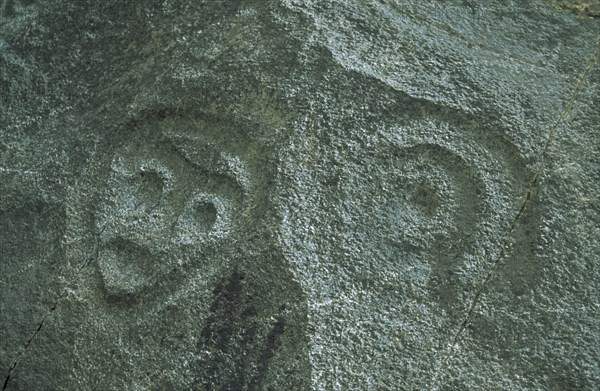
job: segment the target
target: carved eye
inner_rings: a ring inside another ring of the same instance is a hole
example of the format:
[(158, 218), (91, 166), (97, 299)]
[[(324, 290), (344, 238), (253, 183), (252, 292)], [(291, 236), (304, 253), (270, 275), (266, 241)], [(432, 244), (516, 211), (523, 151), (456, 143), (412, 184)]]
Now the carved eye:
[(123, 219), (135, 216), (140, 217), (140, 214), (146, 214), (156, 208), (172, 187), (172, 175), (167, 166), (155, 159), (141, 160), (130, 162), (117, 155), (111, 166), (109, 181), (110, 198), (101, 207), (106, 213), (111, 214), (118, 213)]
[(226, 200), (214, 194), (199, 192), (192, 196), (186, 204), (179, 218), (177, 229), (173, 238), (181, 243), (191, 244), (214, 240), (227, 237), (229, 232), (232, 205)]
[(139, 182), (138, 183), (135, 193), (138, 204), (144, 204), (148, 206), (155, 206), (160, 200), (164, 191), (165, 186), (165, 182), (160, 173), (159, 173), (154, 170), (147, 170), (142, 168), (138, 174), (138, 178), (135, 179)]
[(144, 208), (147, 213), (150, 209), (156, 207), (164, 196), (164, 195), (170, 187), (170, 182), (171, 174), (170, 170), (159, 161), (153, 159), (140, 162), (134, 170), (130, 171), (129, 177), (131, 186), (130, 191), (135, 208)]
[(197, 227), (204, 231), (210, 231), (217, 221), (218, 213), (217, 209), (213, 203), (208, 200), (203, 199), (195, 200), (191, 210), (191, 217), (195, 222)]
[(412, 177), (402, 181), (403, 190), (406, 194), (407, 201), (412, 207), (424, 216), (431, 218), (437, 214), (452, 209), (447, 203), (452, 196), (452, 190), (449, 186), (448, 177), (442, 172), (436, 171), (432, 168), (430, 171), (413, 173)]

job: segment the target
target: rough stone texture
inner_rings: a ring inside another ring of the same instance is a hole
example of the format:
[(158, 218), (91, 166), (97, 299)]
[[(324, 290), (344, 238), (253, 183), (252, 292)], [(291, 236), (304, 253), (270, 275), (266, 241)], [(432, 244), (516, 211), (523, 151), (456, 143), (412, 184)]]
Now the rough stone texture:
[(303, 390), (494, 389), (537, 390), (596, 389), (600, 383), (600, 197), (599, 22), (597, 1), (429, 1), (164, 1), (128, 2), (4, 0), (0, 6), (0, 320), (0, 362), (5, 390), (185, 390)]

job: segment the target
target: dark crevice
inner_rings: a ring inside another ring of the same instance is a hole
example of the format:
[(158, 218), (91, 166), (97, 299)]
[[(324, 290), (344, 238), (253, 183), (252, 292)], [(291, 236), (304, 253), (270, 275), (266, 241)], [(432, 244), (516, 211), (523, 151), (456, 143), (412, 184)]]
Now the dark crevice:
[(433, 380), (434, 389), (437, 389), (437, 384), (450, 367), (450, 362), (456, 353), (455, 348), (462, 340), (462, 336), (465, 330), (472, 320), (475, 311), (489, 282), (494, 276), (506, 254), (511, 244), (513, 234), (522, 220), (526, 210), (529, 206), (534, 198), (542, 177), (548, 155), (549, 149), (554, 139), (555, 133), (572, 111), (579, 95), (592, 70), (597, 63), (600, 56), (600, 41), (599, 41), (587, 67), (586, 67), (577, 81), (567, 104), (554, 124), (549, 130), (540, 156), (538, 166), (532, 178), (529, 183), (524, 199), (519, 210), (513, 219), (506, 233), (500, 250), (498, 254), (495, 258), (490, 269), (478, 287), (472, 300), (467, 310), (467, 312), (457, 331), (452, 338), (450, 347), (443, 362), (441, 370), (436, 372), (436, 375)]
[(256, 295), (251, 283), (246, 281), (246, 276), (235, 270), (230, 276), (220, 282), (213, 292), (214, 300), (211, 306), (211, 313), (201, 334), (202, 338), (197, 347), (198, 350), (209, 352), (209, 356), (200, 362), (201, 383), (195, 383), (195, 387), (207, 390), (222, 391), (246, 390), (251, 391), (262, 389), (273, 360), (281, 344), (281, 338), (286, 329), (286, 321), (283, 315), (286, 306), (281, 306), (268, 317), (275, 322), (267, 325), (260, 324), (266, 318), (260, 303), (260, 296)]
[(15, 359), (9, 368), (7, 376), (5, 379), (2, 390), (6, 390), (10, 382), (11, 376), (21, 358), (29, 348), (33, 341), (43, 328), (47, 318), (50, 314), (56, 310), (58, 304), (54, 304), (49, 310), (47, 314), (44, 317), (39, 323), (34, 333), (25, 344), (23, 349)]
[(262, 385), (263, 381), (262, 381), (269, 368), (269, 366), (273, 358), (280, 343), (280, 338), (284, 332), (286, 323), (282, 317), (278, 317), (275, 324), (267, 336), (265, 346), (258, 361), (258, 369), (256, 374), (250, 383), (248, 389), (250, 391), (258, 390)]
[[(2, 390), (3, 391), (7, 390), (11, 379), (12, 374), (17, 367), (21, 359), (26, 353), (31, 346), (34, 341), (43, 329), (46, 322), (52, 314), (53, 314), (64, 297), (64, 289), (52, 307), (48, 311), (39, 323), (35, 331), (26, 343), (21, 351), (13, 361), (11, 365), (8, 370), (8, 373), (5, 379)], [(83, 264), (79, 269), (79, 273), (87, 265), (89, 264), (89, 261)]]

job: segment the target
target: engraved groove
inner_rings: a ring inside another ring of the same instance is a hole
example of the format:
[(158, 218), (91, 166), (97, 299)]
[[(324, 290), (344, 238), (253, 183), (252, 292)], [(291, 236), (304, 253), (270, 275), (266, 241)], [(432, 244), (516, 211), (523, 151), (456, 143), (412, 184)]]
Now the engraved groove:
[(587, 65), (577, 80), (567, 103), (555, 122), (548, 130), (536, 168), (527, 186), (519, 208), (506, 231), (502, 245), (498, 253), (493, 260), (490, 268), (477, 288), (473, 298), (470, 303), (465, 316), (453, 337), (449, 348), (444, 357), (440, 370), (436, 371), (431, 384), (433, 389), (438, 390), (445, 373), (450, 368), (452, 359), (456, 354), (456, 348), (462, 339), (463, 334), (467, 327), (473, 320), (475, 310), (485, 292), (486, 288), (492, 279), (498, 272), (500, 264), (505, 262), (506, 255), (513, 238), (515, 231), (524, 226), (532, 216), (539, 216), (537, 210), (530, 211), (535, 196), (539, 188), (549, 149), (552, 145), (557, 130), (568, 117), (572, 111), (585, 82), (589, 77), (591, 72), (596, 65), (600, 57), (600, 41), (598, 41)]
[[(378, 147), (378, 160), (385, 163), (380, 169), (383, 178), (384, 206), (380, 203), (372, 207), (385, 211), (376, 224), (388, 227), (390, 232), (379, 245), (390, 249), (383, 253), (394, 272), (387, 275), (412, 281), (411, 285), (399, 284), (398, 291), (408, 293), (411, 299), (427, 303), (425, 310), (432, 310), (449, 331), (463, 327), (462, 321), (471, 301), (480, 299), (473, 290), (492, 265), (486, 257), (502, 244), (499, 234), (511, 224), (507, 216), (520, 208), (519, 196), (527, 187), (526, 179), (531, 173), (517, 147), (505, 139), (499, 131), (479, 130), (477, 122), (466, 119), (462, 124), (443, 114), (435, 121), (430, 114), (427, 121), (416, 119), (402, 126), (391, 127), (383, 133), (383, 140)], [(540, 209), (529, 214), (521, 230), (527, 231), (526, 240), (516, 243), (508, 261), (521, 273), (517, 277), (509, 270), (502, 270), (502, 283), (493, 288), (510, 297), (518, 297), (534, 287), (542, 268), (536, 261), (535, 248), (539, 235)], [(489, 339), (489, 331), (477, 324), (470, 336), (485, 345)], [(390, 221), (389, 215), (407, 216), (401, 225)], [(507, 333), (512, 329), (503, 323), (494, 328), (496, 332)], [(438, 365), (444, 359), (441, 354), (430, 356)], [(446, 348), (442, 340), (439, 345), (431, 347), (432, 351)], [(407, 346), (418, 342), (405, 335)], [(524, 282), (534, 280), (528, 284), (508, 283), (516, 280)], [(452, 343), (453, 332), (447, 342)], [(386, 283), (386, 287), (393, 288), (392, 284)]]
[(386, 179), (387, 183), (394, 182), (395, 186), (384, 185), (394, 194), (391, 198), (392, 202), (383, 209), (388, 211), (385, 221), (390, 228), (390, 237), (386, 242), (393, 243), (394, 253), (403, 260), (417, 256), (426, 261), (430, 267), (429, 288), (436, 295), (436, 299), (445, 309), (450, 310), (459, 304), (458, 271), (462, 267), (464, 254), (470, 250), (485, 206), (482, 197), (486, 190), (486, 184), (473, 169), (468, 160), (463, 157), (460, 150), (454, 150), (450, 147), (430, 142), (417, 142), (404, 145), (393, 145), (391, 153), (393, 158), (388, 161), (392, 164), (386, 171), (390, 173)]
[(96, 210), (96, 229), (102, 230), (98, 263), (106, 294), (110, 297), (134, 301), (142, 295), (152, 294), (151, 288), (172, 271), (180, 268), (201, 267), (212, 262), (211, 255), (230, 240), (232, 230), (241, 229), (243, 209), (251, 196), (252, 183), (243, 157), (229, 151), (223, 138), (198, 120), (165, 116), (154, 122), (138, 120), (132, 125), (133, 137), (118, 141), (119, 145), (110, 162), (111, 169), (106, 180), (105, 191)]

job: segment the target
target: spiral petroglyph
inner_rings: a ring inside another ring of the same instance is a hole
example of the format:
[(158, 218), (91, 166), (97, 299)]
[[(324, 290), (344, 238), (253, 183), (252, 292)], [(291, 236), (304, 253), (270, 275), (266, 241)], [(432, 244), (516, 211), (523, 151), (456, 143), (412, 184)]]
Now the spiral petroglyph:
[[(483, 137), (474, 132), (445, 124), (430, 123), (426, 125), (417, 124), (391, 132), (380, 148), (384, 175), (380, 183), (386, 200), (379, 209), (378, 221), (389, 227), (389, 234), (384, 240), (394, 257), (408, 261), (425, 262), (430, 270), (427, 284), (442, 307), (448, 310), (465, 305), (460, 298), (469, 292), (467, 281), (486, 268), (485, 264), (474, 262), (477, 255), (491, 252), (499, 245), (490, 241), (490, 234), (504, 230), (509, 222), (503, 217), (514, 215), (530, 172), (514, 147), (498, 134), (489, 132)], [(523, 241), (515, 244), (518, 262), (533, 267), (532, 255), (538, 222), (533, 214), (527, 224), (528, 234)], [(536, 271), (532, 269), (527, 273), (535, 275)], [(515, 292), (523, 288), (514, 286)]]
[[(319, 319), (353, 319), (325, 327), (315, 323), (315, 339), (335, 341), (332, 353), (314, 353), (315, 361), (322, 365), (327, 365), (321, 358), (349, 352), (362, 360), (360, 365), (349, 364), (348, 375), (367, 365), (370, 374), (380, 366), (392, 362), (403, 370), (394, 373), (394, 383), (406, 378), (408, 383), (425, 375), (412, 363), (427, 362), (434, 366), (452, 338), (481, 282), (492, 266), (495, 255), (502, 244), (501, 238), (521, 205), (533, 169), (520, 147), (506, 136), (508, 132), (459, 113), (436, 112), (429, 107), (409, 118), (397, 118), (384, 123), (359, 128), (351, 139), (344, 129), (333, 135), (302, 133), (296, 148), (306, 148), (306, 160), (294, 167), (298, 160), (289, 159), (290, 178), (306, 181), (304, 198), (298, 197), (296, 209), (290, 207), (286, 216), (300, 248), (314, 256), (298, 260), (299, 269), (315, 281), (314, 285), (326, 287), (314, 293), (310, 309)], [(527, 292), (527, 285), (534, 286), (541, 271), (535, 252), (539, 226), (539, 212), (535, 211), (525, 225), (528, 233), (514, 244), (511, 254), (497, 271), (494, 289), (511, 299)], [(469, 335), (480, 344), (490, 337), (485, 329), (470, 330)], [(318, 381), (329, 386), (337, 379), (324, 371)], [(495, 329), (498, 335), (509, 337), (509, 328)], [(364, 345), (379, 347), (363, 354)], [(430, 342), (424, 343), (423, 335), (435, 335)], [(320, 205), (320, 212), (312, 212), (311, 205)], [(324, 142), (329, 142), (327, 151), (320, 148)], [(376, 314), (369, 319), (364, 314)]]

